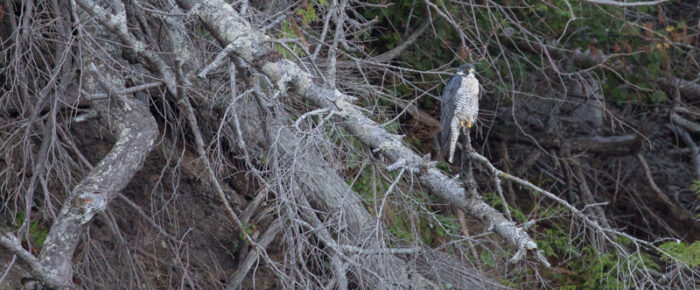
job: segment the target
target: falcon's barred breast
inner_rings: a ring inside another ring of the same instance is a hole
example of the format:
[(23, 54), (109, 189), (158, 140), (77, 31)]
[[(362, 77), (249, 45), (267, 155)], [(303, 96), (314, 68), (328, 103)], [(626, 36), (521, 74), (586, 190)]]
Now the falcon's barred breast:
[(443, 91), (441, 102), (441, 117), (440, 121), (441, 129), (441, 145), (443, 154), (448, 152), (448, 162), (452, 163), (457, 141), (462, 128), (471, 128), (477, 120), (479, 101), (479, 83), (475, 76), (474, 67), (470, 63), (460, 66), (457, 72), (448, 82)]

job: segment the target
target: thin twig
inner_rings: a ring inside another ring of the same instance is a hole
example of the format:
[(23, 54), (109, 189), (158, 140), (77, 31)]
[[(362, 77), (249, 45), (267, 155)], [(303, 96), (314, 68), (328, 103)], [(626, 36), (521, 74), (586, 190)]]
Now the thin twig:
[[(135, 86), (131, 87), (121, 90), (113, 92), (116, 95), (126, 95), (135, 93), (141, 91), (156, 87), (162, 86), (164, 82), (153, 82)], [(92, 101), (108, 99), (109, 95), (105, 93), (97, 93), (89, 95), (86, 99)]]

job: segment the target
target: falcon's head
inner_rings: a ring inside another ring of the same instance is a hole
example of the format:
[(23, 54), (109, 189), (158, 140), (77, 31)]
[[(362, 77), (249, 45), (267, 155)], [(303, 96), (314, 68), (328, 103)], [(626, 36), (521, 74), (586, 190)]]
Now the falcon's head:
[(458, 74), (463, 75), (467, 75), (474, 74), (476, 73), (473, 64), (468, 63), (461, 65), (458, 69)]

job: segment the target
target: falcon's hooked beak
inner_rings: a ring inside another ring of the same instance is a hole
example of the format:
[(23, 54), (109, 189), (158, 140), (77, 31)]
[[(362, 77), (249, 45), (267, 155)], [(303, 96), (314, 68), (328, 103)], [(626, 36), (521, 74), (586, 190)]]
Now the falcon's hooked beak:
[[(472, 122), (460, 120), (460, 126), (463, 127), (471, 128), (473, 124), (472, 123)], [(471, 71), (470, 72), (471, 74)]]

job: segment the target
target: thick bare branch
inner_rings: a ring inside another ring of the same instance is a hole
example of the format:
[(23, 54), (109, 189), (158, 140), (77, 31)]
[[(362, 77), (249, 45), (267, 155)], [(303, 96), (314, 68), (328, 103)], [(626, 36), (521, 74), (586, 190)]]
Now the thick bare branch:
[(511, 140), (541, 146), (545, 148), (560, 148), (565, 144), (570, 147), (571, 153), (577, 153), (582, 151), (610, 155), (630, 155), (639, 147), (639, 143), (643, 140), (641, 136), (633, 133), (629, 134), (613, 136), (585, 136), (569, 138), (562, 140), (555, 135), (539, 132), (527, 132), (533, 138), (517, 133), (519, 129), (514, 126), (502, 126), (494, 129), (495, 135), (504, 140)]
[[(367, 226), (373, 223), (374, 219), (365, 208), (358, 194), (349, 187), (345, 180), (333, 171), (330, 164), (312, 155), (299, 153), (305, 151), (303, 144), (290, 128), (271, 123), (270, 130), (277, 133), (275, 141), (281, 164), (292, 164), (296, 167), (305, 169), (295, 172), (295, 180), (304, 191), (311, 193), (308, 197), (313, 206), (331, 216), (339, 216), (343, 229), (333, 243), (344, 244), (361, 245), (367, 251), (383, 251), (382, 242), (374, 235), (365, 235)], [(237, 102), (231, 110), (235, 110), (240, 113), (231, 112), (228, 122), (235, 123), (238, 114), (247, 121), (248, 126), (239, 123), (241, 137), (248, 140), (245, 145), (256, 151), (266, 151), (258, 144), (266, 144), (266, 137), (257, 126), (252, 125), (262, 123), (262, 117), (251, 103)], [(422, 281), (418, 273), (410, 272), (405, 262), (396, 257), (389, 256), (383, 258), (389, 261), (381, 264), (373, 257), (369, 257), (363, 262), (361, 270), (387, 275), (390, 273), (394, 275), (399, 285), (430, 285)], [(390, 288), (370, 275), (366, 279), (366, 287)], [(266, 195), (265, 191), (259, 194)], [(218, 108), (224, 110), (227, 108)]]
[(45, 285), (52, 288), (70, 287), (73, 284), (67, 284), (65, 280), (61, 277), (56, 275), (47, 268), (41, 265), (38, 259), (31, 254), (31, 253), (24, 249), (17, 238), (8, 233), (0, 234), (0, 244), (8, 250), (19, 257), (20, 261), (26, 266), (32, 276), (39, 280)]
[(686, 144), (690, 150), (691, 159), (692, 159), (695, 172), (696, 179), (700, 180), (700, 151), (697, 145), (688, 132), (677, 126), (671, 126), (671, 129), (679, 135), (680, 137)]
[(700, 133), (700, 124), (697, 123), (689, 120), (681, 116), (680, 114), (674, 112), (672, 113), (671, 114), (671, 120), (675, 123), (681, 126), (686, 129), (691, 131), (695, 133)]
[(690, 99), (695, 100), (700, 100), (700, 84), (697, 83), (697, 80), (691, 81), (678, 78), (674, 78), (670, 79), (664, 77), (660, 77), (659, 80), (660, 83), (668, 87), (677, 87), (682, 95)]
[(216, 38), (225, 46), (235, 44), (235, 53), (262, 71), (284, 92), (292, 92), (304, 97), (320, 107), (338, 111), (343, 127), (373, 150), (378, 151), (386, 158), (388, 163), (393, 163), (403, 159), (408, 161), (409, 166), (415, 168), (419, 181), (434, 193), (490, 226), (509, 243), (522, 250), (537, 250), (537, 244), (529, 235), (509, 221), (500, 213), (476, 196), (466, 196), (464, 188), (437, 169), (423, 166), (423, 158), (407, 147), (375, 122), (367, 117), (349, 101), (352, 97), (335, 90), (325, 88), (315, 83), (313, 76), (291, 61), (277, 58), (269, 42), (269, 37), (253, 29), (251, 25), (243, 20), (231, 6), (220, 0), (199, 1), (194, 7), (187, 1), (180, 1), (181, 5), (199, 18)]
[[(141, 167), (146, 156), (154, 144), (157, 128), (155, 120), (146, 107), (141, 103), (131, 98), (118, 98), (117, 103), (110, 106), (106, 101), (97, 101), (94, 107), (100, 111), (104, 120), (117, 130), (115, 134), (118, 139), (113, 148), (73, 190), (69, 195), (51, 228), (40, 253), (40, 263), (50, 273), (58, 277), (66, 285), (72, 284), (72, 257), (86, 223), (90, 221), (95, 214), (104, 210), (118, 192), (122, 190)], [(87, 88), (95, 91), (98, 81), (91, 75), (87, 75), (85, 82)], [(110, 83), (119, 83), (118, 77), (110, 76)]]

